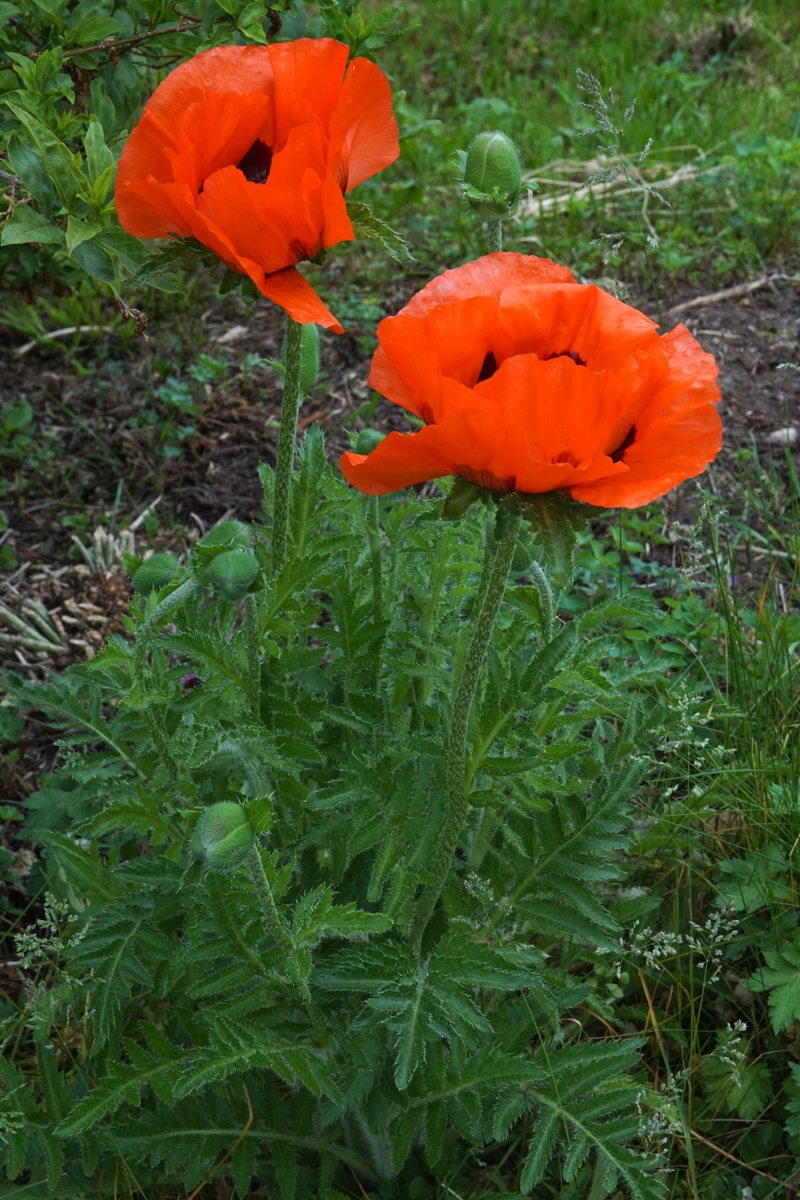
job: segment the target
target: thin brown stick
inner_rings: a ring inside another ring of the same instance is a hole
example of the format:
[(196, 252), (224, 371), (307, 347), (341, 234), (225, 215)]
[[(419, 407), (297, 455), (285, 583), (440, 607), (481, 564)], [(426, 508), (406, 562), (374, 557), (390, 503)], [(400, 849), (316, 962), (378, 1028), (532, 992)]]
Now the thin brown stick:
[(750, 1172), (765, 1178), (774, 1183), (796, 1194), (800, 1191), (800, 1187), (792, 1183), (780, 1179), (745, 1162), (716, 1144), (700, 1135), (690, 1128), (692, 1138), (710, 1148), (728, 1160), (733, 1162)]
[(111, 36), (92, 46), (66, 51), (63, 55), (64, 60), (104, 50), (113, 58), (121, 53), (156, 37), (176, 33), (181, 33), (198, 28), (202, 23), (199, 18), (183, 17), (175, 24), (147, 31), (127, 38), (121, 39)]
[(30, 341), (14, 351), (15, 357), (21, 357), (33, 349), (43, 341), (65, 338), (76, 333), (95, 332), (111, 332), (111, 327), (104, 325), (76, 325), (62, 328), (57, 330), (42, 334), (36, 339)]
[(254, 1115), (251, 1100), (246, 1085), (242, 1084), (248, 1108), (248, 1118), (244, 1128), (235, 1142), (211, 1170), (207, 1178), (200, 1183), (186, 1200), (193, 1200), (198, 1194), (232, 1155), (238, 1146), (247, 1135), (252, 1125), (254, 1119)]
[(780, 273), (762, 276), (745, 284), (737, 285), (714, 293), (706, 294), (673, 306), (667, 310), (665, 315), (672, 315), (685, 310), (714, 304), (748, 294), (779, 281), (796, 281), (796, 276)]

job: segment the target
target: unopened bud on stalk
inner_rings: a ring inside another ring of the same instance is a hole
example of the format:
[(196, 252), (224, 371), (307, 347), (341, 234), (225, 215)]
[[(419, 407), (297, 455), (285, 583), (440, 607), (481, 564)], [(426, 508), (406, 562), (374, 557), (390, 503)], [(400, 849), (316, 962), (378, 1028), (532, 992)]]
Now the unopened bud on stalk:
[(134, 573), (132, 577), (133, 588), (139, 593), (145, 595), (154, 590), (160, 589), (176, 577), (180, 570), (178, 562), (174, 555), (167, 553), (156, 553), (141, 564)]
[(199, 819), (191, 843), (191, 848), (195, 855), (202, 858), (209, 869), (221, 872), (230, 872), (244, 862), (255, 843), (255, 835), (246, 810), (235, 802), (219, 802), (210, 806)]
[(207, 577), (209, 585), (224, 599), (235, 602), (243, 598), (250, 589), (258, 573), (259, 567), (256, 559), (248, 550), (236, 549), (222, 552), (214, 558), (207, 567)]
[(358, 454), (367, 455), (371, 453), (384, 439), (386, 435), (374, 429), (366, 428), (359, 432), (354, 448), (354, 452)]
[(216, 526), (200, 540), (197, 547), (223, 547), (228, 550), (249, 548), (253, 543), (253, 534), (251, 528), (242, 522), (235, 520), (229, 520)]
[(301, 359), (300, 382), (301, 397), (305, 397), (313, 387), (319, 373), (320, 357), (320, 343), (319, 330), (317, 324), (309, 323), (301, 326)]
[(512, 141), (503, 132), (491, 131), (477, 134), (471, 143), (466, 156), (463, 195), (484, 221), (496, 221), (511, 215), (516, 209), (522, 190), (520, 162), (518, 152)]

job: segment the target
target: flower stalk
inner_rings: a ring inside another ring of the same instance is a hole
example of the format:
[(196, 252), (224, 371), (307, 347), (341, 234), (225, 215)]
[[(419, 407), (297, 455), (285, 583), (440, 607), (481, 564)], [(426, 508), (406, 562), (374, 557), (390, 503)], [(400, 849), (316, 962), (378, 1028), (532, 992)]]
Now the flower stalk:
[(433, 882), (426, 888), (419, 899), (410, 934), (412, 942), (419, 951), (424, 933), (446, 881), (469, 809), (469, 797), (466, 784), (466, 747), (470, 713), (481, 670), (503, 596), (509, 568), (512, 561), (522, 518), (515, 515), (496, 531), (494, 553), (487, 556), (479, 589), (480, 605), (476, 609), (471, 640), (453, 698), (447, 760), (446, 813), (432, 865)]
[(488, 253), (502, 252), (503, 246), (502, 219), (488, 221), (487, 231), (488, 237)]
[(287, 314), (284, 360), (284, 387), (275, 477), (272, 548), (272, 565), (274, 575), (281, 570), (286, 561), (290, 504), (291, 479), (295, 448), (296, 430), (301, 401), (302, 349), (302, 326)]
[(251, 718), (256, 725), (260, 722), (260, 671), (261, 667), (260, 652), (260, 635), (257, 598), (254, 593), (248, 592), (245, 598), (245, 633), (247, 660), (247, 686), (248, 702)]
[(528, 568), (529, 573), (533, 579), (539, 595), (541, 608), (543, 641), (548, 642), (552, 640), (555, 608), (553, 592), (545, 572), (537, 561), (533, 561)]

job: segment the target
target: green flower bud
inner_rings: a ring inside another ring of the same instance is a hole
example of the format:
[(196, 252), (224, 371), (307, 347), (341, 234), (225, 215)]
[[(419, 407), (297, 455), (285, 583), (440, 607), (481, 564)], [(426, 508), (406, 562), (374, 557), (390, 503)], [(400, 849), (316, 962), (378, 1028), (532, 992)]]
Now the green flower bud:
[(512, 141), (502, 131), (480, 132), (472, 141), (467, 153), (464, 171), (464, 196), (483, 220), (492, 221), (506, 217), (515, 211), (522, 191), (520, 163), (518, 153)]
[(358, 454), (367, 455), (371, 453), (384, 439), (386, 435), (374, 429), (366, 428), (359, 432), (354, 448), (354, 452)]
[(320, 357), (320, 343), (319, 330), (317, 324), (309, 323), (301, 326), (301, 367), (300, 378), (301, 396), (305, 397), (313, 387), (319, 373)]
[(222, 523), (211, 530), (198, 543), (199, 548), (222, 547), (227, 550), (240, 549), (248, 549), (253, 543), (253, 535), (251, 527), (237, 520), (230, 520)]
[(191, 849), (196, 856), (202, 858), (209, 869), (222, 872), (230, 872), (244, 862), (255, 843), (255, 834), (245, 809), (235, 802), (219, 802), (210, 806), (199, 819), (191, 843)]
[(246, 595), (258, 574), (259, 567), (256, 558), (249, 552), (241, 548), (222, 552), (209, 563), (205, 573), (209, 584), (223, 598), (230, 601), (238, 601)]
[(133, 588), (139, 593), (145, 595), (153, 590), (162, 588), (177, 576), (180, 570), (180, 566), (175, 556), (169, 553), (156, 553), (141, 564), (134, 573), (132, 577)]

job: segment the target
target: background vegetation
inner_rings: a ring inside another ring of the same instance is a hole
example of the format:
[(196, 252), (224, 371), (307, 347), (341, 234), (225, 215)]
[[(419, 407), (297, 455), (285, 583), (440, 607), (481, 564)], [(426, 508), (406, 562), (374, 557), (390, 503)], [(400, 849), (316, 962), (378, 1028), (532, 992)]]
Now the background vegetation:
[[(613, 634), (606, 669), (621, 690), (635, 683), (671, 704), (676, 724), (636, 805), (635, 839), (626, 851), (618, 911), (625, 932), (617, 952), (575, 951), (574, 973), (592, 994), (569, 1017), (599, 1039), (606, 1027), (643, 1033), (647, 1080), (664, 1095), (663, 1120), (645, 1132), (670, 1158), (669, 1194), (700, 1200), (783, 1197), (800, 1188), (800, 974), (796, 849), (800, 835), (800, 612), (796, 569), (800, 544), (800, 488), (791, 444), (768, 457), (744, 440), (732, 460), (704, 477), (701, 494), (684, 492), (681, 530), (668, 504), (600, 523), (581, 540), (576, 591), (562, 602), (561, 617), (579, 616), (598, 599), (645, 588), (658, 601), (652, 614)], [(407, 238), (417, 261), (387, 294), (385, 262), (360, 245), (338, 253), (322, 282), (332, 297), (346, 287), (347, 321), (365, 358), (375, 323), (432, 274), (484, 251), (483, 233), (458, 200), (454, 156), (481, 127), (502, 128), (519, 144), (525, 169), (540, 188), (507, 231), (506, 247), (551, 255), (585, 277), (627, 288), (652, 307), (652, 277), (662, 303), (688, 287), (709, 292), (764, 272), (796, 273), (800, 222), (800, 12), (780, 0), (744, 5), (619, 0), (442, 0), (398, 6), (399, 39), (373, 49), (393, 79), (404, 140), (401, 162), (359, 194)], [(75, 354), (80, 333), (67, 336), (67, 352), (79, 370), (123, 373), (140, 346), (109, 298), (114, 286), (168, 330), (150, 384), (151, 425), (167, 457), (179, 455), (211, 388), (236, 388), (238, 377), (209, 352), (192, 316), (205, 285), (191, 282), (169, 299), (129, 283), (143, 256), (119, 238), (98, 179), (118, 149), (140, 97), (121, 92), (110, 114), (92, 77), (126, 82), (104, 55), (73, 54), (88, 93), (72, 71), (41, 100), (64, 113), (61, 135), (76, 160), (71, 194), (50, 196), (46, 179), (30, 206), (55, 232), (42, 244), (4, 240), (0, 262), (6, 301), (1, 319), (10, 346), (63, 327), (106, 326), (90, 353)], [(416, 1159), (402, 1183), (410, 1197), (516, 1195), (531, 1121), (515, 1126), (481, 1155), (452, 1155), (437, 1182)], [(0, 423), (0, 525), (59, 450), (23, 396), (5, 392)], [(44, 872), (35, 868), (23, 895), (12, 869), (21, 845), (36, 844), (38, 811), (25, 813), (14, 799), (2, 811), (16, 837), (0, 863), (7, 877), (5, 941), (15, 962), (14, 937), (43, 914)], [(85, 14), (55, 3), (25, 7), (22, 20), (39, 40), (65, 16), (73, 52), (126, 29), (140, 14), (130, 6), (91, 11), (121, 28), (81, 29)], [(579, 67), (614, 89), (618, 128), (632, 100), (637, 102), (620, 142), (601, 131), (575, 76)], [(40, 1071), (27, 1039), (22, 999), (9, 993), (2, 1010), (6, 1052), (28, 1078)], [(0, 82), (9, 94), (19, 84), (18, 57), (31, 51), (25, 30), (5, 20)], [(540, 1194), (572, 1200), (601, 1195), (587, 1170), (568, 1183), (552, 1171)], [(23, 727), (12, 707), (3, 707), (0, 722), (9, 795)], [(265, 17), (213, 8), (215, 38), (229, 40)], [(84, 444), (94, 470), (110, 463), (99, 431), (88, 427)], [(283, 28), (293, 36), (321, 14), (295, 4)], [(23, 146), (25, 124), (4, 107), (7, 144)], [(60, 533), (65, 538), (93, 524), (77, 503)], [(119, 534), (135, 515), (122, 499), (113, 518)], [(103, 150), (86, 135), (92, 113), (103, 127)], [(9, 574), (20, 565), (6, 547), (0, 544), (0, 567)], [(58, 962), (57, 945), (37, 979), (46, 983)], [(622, 150), (630, 177), (611, 177)], [(571, 196), (593, 174), (596, 192)], [(98, 226), (83, 242), (74, 222)], [(21, 192), (6, 179), (12, 205)], [(166, 51), (188, 54), (184, 41)]]

